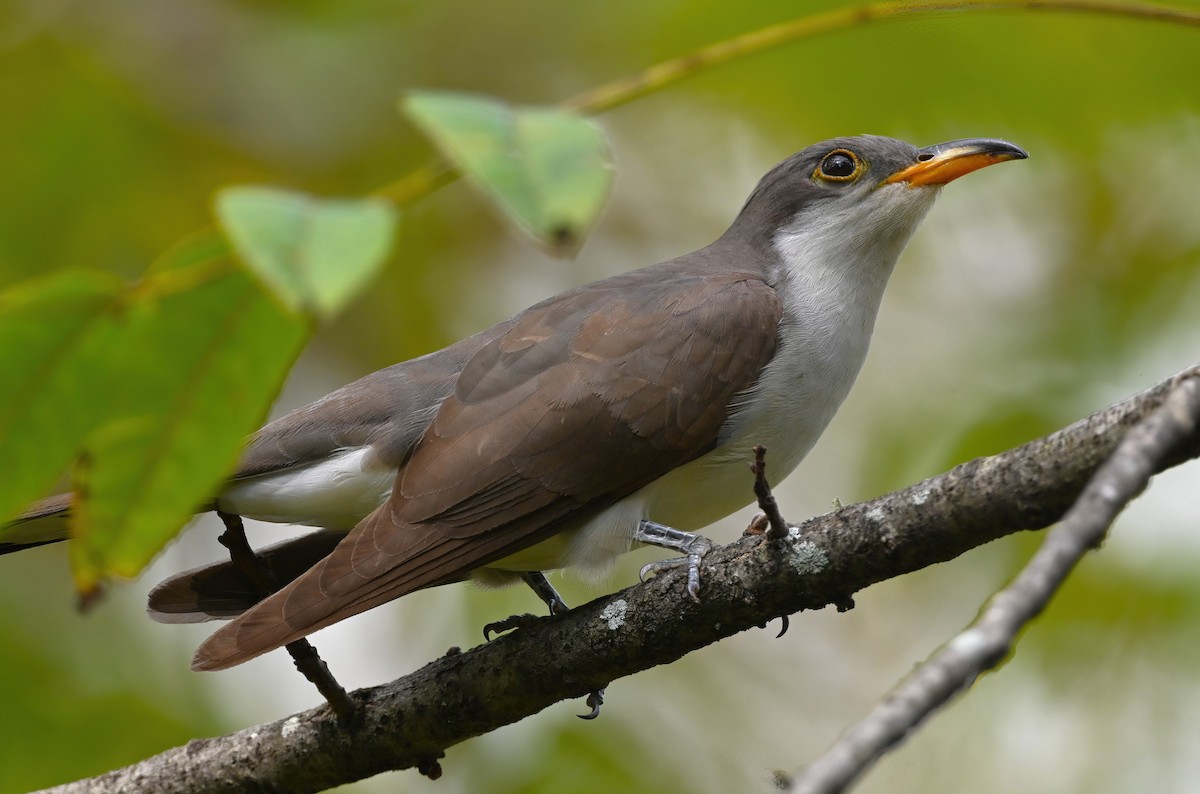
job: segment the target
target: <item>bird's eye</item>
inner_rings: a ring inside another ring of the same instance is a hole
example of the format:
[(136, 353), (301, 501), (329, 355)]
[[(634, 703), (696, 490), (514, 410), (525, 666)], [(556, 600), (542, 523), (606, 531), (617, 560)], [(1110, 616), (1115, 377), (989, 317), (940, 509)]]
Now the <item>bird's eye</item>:
[(849, 150), (839, 149), (831, 152), (824, 157), (817, 169), (814, 176), (830, 181), (841, 182), (849, 181), (858, 176), (862, 169), (862, 164), (857, 155)]

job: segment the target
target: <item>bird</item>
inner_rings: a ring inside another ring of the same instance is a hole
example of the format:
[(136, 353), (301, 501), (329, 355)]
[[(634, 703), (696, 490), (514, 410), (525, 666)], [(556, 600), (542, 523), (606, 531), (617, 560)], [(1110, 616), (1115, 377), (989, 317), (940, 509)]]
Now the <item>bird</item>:
[[(319, 528), (259, 552), (283, 587), (261, 601), (228, 561), (177, 574), (151, 591), (149, 613), (162, 623), (230, 619), (195, 651), (193, 670), (229, 669), (344, 619), (424, 588), (468, 580), (496, 586), (524, 580), (555, 610), (564, 606), (542, 572), (567, 567), (601, 570), (636, 545), (660, 545), (684, 556), (647, 566), (651, 573), (682, 566), (691, 595), (698, 598), (701, 560), (712, 544), (695, 532), (754, 501), (745, 475), (757, 445), (771, 449), (773, 473), (785, 477), (808, 454), (844, 400), (863, 365), (886, 285), (902, 251), (947, 182), (986, 166), (1029, 156), (1022, 148), (998, 138), (962, 139), (920, 148), (894, 138), (864, 135), (829, 139), (808, 147), (777, 164), (759, 181), (726, 231), (703, 249), (562, 292), (449, 347), (372, 373), (268, 424), (250, 438), (235, 472), (210, 506), (226, 514)], [(59, 539), (63, 533), (39, 535), (36, 527), (70, 509), (70, 496), (56, 496), (30, 508), (5, 532), (6, 552)]]

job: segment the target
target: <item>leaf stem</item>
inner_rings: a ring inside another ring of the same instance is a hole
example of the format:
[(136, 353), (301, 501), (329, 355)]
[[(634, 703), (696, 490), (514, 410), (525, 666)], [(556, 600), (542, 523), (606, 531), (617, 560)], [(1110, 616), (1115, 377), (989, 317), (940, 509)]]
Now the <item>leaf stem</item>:
[[(804, 16), (720, 41), (655, 65), (645, 70), (583, 92), (561, 103), (561, 107), (592, 116), (614, 109), (708, 69), (780, 46), (863, 25), (905, 17), (955, 12), (1016, 10), (1073, 13), (1134, 18), (1200, 28), (1200, 12), (1140, 2), (1122, 2), (1111, 0), (932, 0), (927, 2), (896, 1), (868, 3)], [(377, 195), (391, 199), (401, 206), (419, 199), (456, 180), (459, 175), (448, 163), (440, 161), (416, 170), (377, 191)]]

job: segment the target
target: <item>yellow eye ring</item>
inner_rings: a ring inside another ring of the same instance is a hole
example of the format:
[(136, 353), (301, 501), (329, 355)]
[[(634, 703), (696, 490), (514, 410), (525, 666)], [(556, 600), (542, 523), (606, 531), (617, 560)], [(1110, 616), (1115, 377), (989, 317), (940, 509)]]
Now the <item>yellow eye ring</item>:
[(827, 181), (836, 182), (847, 182), (856, 179), (861, 173), (863, 169), (863, 164), (858, 155), (848, 149), (836, 149), (826, 154), (814, 173), (814, 177)]

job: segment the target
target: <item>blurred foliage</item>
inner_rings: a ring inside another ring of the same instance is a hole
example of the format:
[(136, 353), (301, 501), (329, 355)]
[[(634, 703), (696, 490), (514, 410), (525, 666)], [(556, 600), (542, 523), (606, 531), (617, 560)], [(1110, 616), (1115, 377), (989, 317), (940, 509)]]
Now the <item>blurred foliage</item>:
[(214, 209), (225, 236), (231, 242), (239, 259), (271, 290), (271, 294), (294, 311), (319, 318), (333, 317), (376, 275), (388, 253), (396, 219), (392, 205), (380, 200), (318, 200), (306, 195), (260, 187), (231, 187), (218, 192)]
[[(905, 257), (887, 299), (870, 360), (841, 417), (780, 495), (789, 518), (876, 494), (1052, 430), (1194, 361), (1200, 348), (1200, 285), (1198, 31), (1168, 25), (1075, 15), (1010, 11), (934, 15), (854, 28), (732, 62), (602, 116), (618, 169), (610, 206), (574, 263), (562, 265), (530, 246), (463, 185), (451, 185), (405, 212), (390, 268), (347, 312), (317, 332), (280, 403), (289, 409), (370, 370), (438, 348), (559, 289), (698, 247), (720, 232), (762, 171), (790, 152), (827, 136), (870, 131), (925, 143), (972, 135), (1007, 137), (1031, 150), (1031, 160), (952, 185)], [(0, 174), (0, 286), (80, 266), (133, 278), (189, 233), (210, 224), (212, 193), (229, 184), (272, 184), (324, 195), (361, 196), (429, 162), (435, 152), (395, 111), (399, 93), (421, 86), (491, 95), (517, 105), (550, 104), (698, 47), (795, 16), (796, 3), (487, 2), (193, 2), (29, 0), (0, 5)], [(809, 760), (895, 680), (963, 623), (1037, 544), (1032, 535), (998, 542), (951, 563), (864, 591), (853, 613), (798, 615), (789, 635), (749, 634), (611, 687), (605, 715), (585, 726), (571, 703), (451, 750), (439, 783), (400, 773), (376, 785), (416, 791), (769, 791), (770, 772)], [(1200, 782), (1190, 740), (1200, 728), (1194, 499), (1198, 476), (1185, 470), (1157, 485), (1026, 635), (1012, 660), (873, 771), (860, 791), (1192, 791)], [(256, 662), (227, 675), (195, 677), (185, 671), (195, 632), (146, 624), (137, 603), (150, 581), (138, 582), (87, 619), (71, 615), (65, 549), (50, 547), (0, 559), (1, 687), (0, 789), (17, 791), (103, 771), (188, 739), (280, 716), (317, 700)], [(369, 658), (387, 672), (343, 681), (355, 687), (400, 674), (452, 645), (473, 641), (482, 622), (531, 608), (528, 594), (455, 588), (415, 596), (379, 618), (391, 631), (356, 635), (345, 659)], [(601, 585), (563, 584), (572, 603), (632, 581), (639, 556)], [(79, 383), (80, 402), (114, 383)], [(805, 12), (847, 5), (830, 0), (805, 4)], [(739, 529), (735, 520), (711, 532), (723, 540)], [(199, 563), (169, 549), (164, 564)]]
[(575, 252), (598, 217), (612, 185), (609, 149), (600, 129), (574, 112), (558, 108), (514, 108), (492, 99), (451, 92), (418, 91), (405, 96), (402, 106), (408, 116), (434, 141), (458, 170), (490, 193), (516, 224), (558, 254)]
[(78, 401), (79, 376), (93, 373), (112, 342), (112, 325), (108, 312), (117, 301), (121, 280), (99, 272), (66, 272), (20, 285), (0, 295), (0, 367), (14, 384), (0, 395), (0, 435), (5, 441), (5, 453), (26, 462), (11, 475), (0, 492), (0, 516), (9, 517), (45, 491), (66, 468), (81, 437), (96, 424), (89, 403)]
[[(65, 662), (42, 652), (36, 638), (8, 635), (0, 661), (0, 675), (11, 681), (19, 681), (34, 697), (5, 696), (5, 763), (0, 766), (0, 791), (23, 791), (96, 774), (98, 757), (109, 755), (128, 758), (147, 757), (168, 746), (188, 742), (204, 719), (196, 712), (179, 713), (178, 703), (172, 708), (162, 706), (151, 693), (141, 693), (132, 689), (96, 692), (81, 684)], [(114, 726), (114, 716), (121, 721)]]

